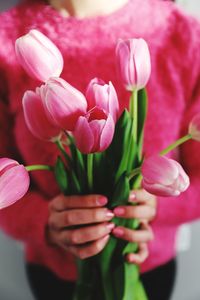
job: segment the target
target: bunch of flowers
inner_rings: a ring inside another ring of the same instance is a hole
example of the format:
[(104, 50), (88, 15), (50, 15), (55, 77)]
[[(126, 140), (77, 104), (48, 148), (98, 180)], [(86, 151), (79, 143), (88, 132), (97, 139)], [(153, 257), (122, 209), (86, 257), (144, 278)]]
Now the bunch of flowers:
[[(143, 157), (143, 137), (147, 108), (147, 96), (145, 88), (150, 76), (151, 70), (150, 56), (147, 44), (143, 39), (120, 40), (115, 48), (119, 74), (126, 89), (131, 92), (129, 109), (125, 109), (119, 116), (119, 106), (117, 94), (112, 83), (106, 83), (101, 79), (95, 78), (90, 82), (84, 95), (60, 77), (63, 67), (63, 59), (59, 50), (50, 40), (37, 30), (31, 30), (28, 34), (16, 40), (16, 53), (19, 61), (29, 75), (44, 83), (34, 91), (26, 91), (23, 98), (23, 107), (26, 124), (33, 135), (40, 139), (50, 141), (58, 146), (60, 153), (54, 166), (41, 165), (24, 167), (17, 162), (8, 158), (0, 158), (0, 208), (6, 207), (18, 200), (27, 192), (29, 185), (28, 171), (43, 170), (53, 171), (61, 191), (66, 195), (80, 195), (92, 193), (106, 195), (109, 200), (108, 207), (112, 209), (119, 205), (127, 205), (131, 189), (142, 187), (149, 192), (161, 196), (176, 196), (185, 191), (189, 185), (189, 179), (182, 167), (177, 161), (170, 159), (165, 156), (171, 150), (190, 139), (200, 140), (200, 116), (195, 116), (189, 125), (188, 134), (157, 154), (149, 157)], [(77, 287), (74, 299), (91, 300), (98, 295), (100, 300), (142, 300), (147, 298), (140, 281), (138, 267), (124, 261), (124, 255), (137, 251), (137, 245), (111, 237), (104, 250), (95, 257), (78, 262), (79, 277), (77, 283)], [(116, 218), (112, 221), (119, 225), (137, 229), (140, 225), (138, 220), (124, 220)]]

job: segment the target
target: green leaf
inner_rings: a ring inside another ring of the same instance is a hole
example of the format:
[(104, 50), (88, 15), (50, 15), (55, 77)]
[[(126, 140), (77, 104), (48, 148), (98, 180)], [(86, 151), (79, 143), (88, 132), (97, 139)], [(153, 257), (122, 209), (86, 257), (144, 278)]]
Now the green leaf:
[(111, 207), (113, 207), (121, 205), (127, 204), (128, 198), (129, 198), (130, 190), (129, 179), (126, 174), (126, 172), (124, 172), (119, 179), (115, 187), (115, 190), (113, 196), (112, 195)]
[[(138, 295), (138, 293), (137, 289), (139, 288), (138, 284), (139, 276), (139, 271), (137, 266), (132, 264), (127, 263), (125, 261), (125, 274), (124, 283), (125, 281), (124, 290), (124, 294), (122, 300), (137, 300), (136, 295)], [(138, 300), (143, 300), (143, 298), (138, 298)]]
[(143, 140), (144, 130), (144, 126), (147, 114), (147, 93), (146, 89), (141, 89), (143, 90), (138, 91), (138, 138), (137, 136), (138, 142), (138, 153), (139, 157), (138, 157), (141, 163), (142, 155)]
[(63, 162), (61, 158), (61, 157), (58, 156), (56, 164), (54, 170), (55, 177), (57, 182), (59, 186), (59, 187), (64, 194), (66, 194), (68, 186), (68, 180), (67, 171)]
[(127, 146), (129, 142), (131, 125), (131, 118), (129, 113), (126, 109), (124, 111), (117, 123), (115, 128), (115, 132), (113, 140), (110, 146), (106, 152), (106, 156), (109, 161), (110, 159), (110, 165), (113, 172), (114, 173), (118, 172), (117, 173), (117, 181), (121, 175), (126, 169), (128, 157), (127, 156)]

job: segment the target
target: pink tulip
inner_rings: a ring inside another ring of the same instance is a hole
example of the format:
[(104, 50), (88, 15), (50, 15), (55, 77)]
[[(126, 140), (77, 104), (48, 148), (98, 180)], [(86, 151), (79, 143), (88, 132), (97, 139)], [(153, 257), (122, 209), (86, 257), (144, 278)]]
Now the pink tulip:
[(115, 125), (112, 116), (101, 109), (95, 107), (84, 116), (79, 117), (78, 121), (75, 128), (74, 135), (76, 141), (76, 145), (79, 150), (83, 153), (87, 154), (88, 153), (101, 152), (105, 150), (110, 144), (113, 138)]
[(144, 160), (142, 167), (142, 172), (143, 180), (142, 185), (144, 189), (153, 194), (160, 196), (178, 196), (182, 192), (183, 192), (188, 188), (189, 184), (189, 178), (185, 172), (180, 164), (176, 161), (163, 156), (154, 155)]
[(30, 182), (30, 179), (27, 171), (23, 165), (18, 165), (20, 164), (16, 161), (11, 159), (5, 158), (0, 158), (0, 209), (6, 208), (7, 207), (13, 204), (18, 200), (23, 197), (28, 190)]
[(109, 84), (104, 84), (106, 83), (102, 80), (97, 78), (95, 78), (91, 80), (89, 84), (86, 92), (86, 96), (88, 104), (88, 110), (92, 109), (95, 105), (96, 106), (102, 109), (111, 114), (116, 123), (117, 119), (119, 112), (119, 104), (117, 94), (113, 85), (110, 81)]
[(51, 77), (56, 76), (54, 77), (59, 77), (63, 69), (63, 59), (62, 55), (59, 50), (51, 40), (50, 40), (44, 35), (40, 32), (36, 30), (31, 30), (29, 33), (23, 36), (16, 40), (15, 49), (17, 58), (22, 66), (28, 74), (32, 77), (45, 82)]
[(23, 104), (24, 115), (27, 126), (33, 135), (42, 140), (47, 140), (54, 141), (59, 137), (60, 133), (60, 129), (50, 122), (46, 115), (46, 114), (41, 98), (38, 94), (32, 91), (25, 92), (22, 102)]
[(200, 114), (198, 114), (194, 116), (189, 125), (189, 134), (193, 137), (191, 138), (197, 141), (200, 141)]
[(149, 79), (151, 71), (150, 55), (147, 43), (143, 39), (138, 39), (119, 40), (116, 49), (117, 62), (120, 76), (121, 76), (122, 82), (125, 86), (127, 90), (131, 91), (135, 90), (139, 90), (145, 87)]
[(65, 130), (69, 130), (70, 131), (74, 130), (77, 121), (80, 116), (86, 114), (87, 106), (87, 102), (83, 94), (68, 83), (64, 80), (60, 78), (51, 78), (46, 84), (42, 92), (43, 103), (45, 108), (46, 112), (51, 120), (58, 126)]

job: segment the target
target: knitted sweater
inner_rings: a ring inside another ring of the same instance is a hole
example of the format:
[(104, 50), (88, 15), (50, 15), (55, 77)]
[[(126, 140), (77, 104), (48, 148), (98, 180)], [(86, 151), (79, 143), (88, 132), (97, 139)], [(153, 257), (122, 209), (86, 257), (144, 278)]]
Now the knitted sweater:
[[(146, 154), (157, 153), (182, 134), (186, 133), (189, 120), (200, 108), (200, 85), (198, 81), (200, 73), (200, 26), (194, 19), (186, 16), (173, 3), (151, 0), (136, 0), (130, 0), (123, 8), (109, 15), (82, 19), (72, 17), (64, 18), (56, 10), (39, 0), (30, 0), (0, 15), (0, 150), (0, 156), (13, 157), (21, 161), (25, 164), (51, 164), (55, 159), (57, 153), (54, 144), (40, 141), (33, 137), (25, 125), (21, 102), (24, 91), (28, 89), (34, 89), (39, 83), (30, 78), (23, 70), (17, 61), (14, 50), (14, 41), (34, 27), (47, 35), (58, 47), (64, 56), (65, 64), (62, 77), (83, 92), (91, 78), (98, 77), (107, 81), (111, 80), (117, 89), (122, 109), (127, 104), (129, 95), (124, 89), (116, 75), (115, 64), (115, 46), (118, 38), (142, 37), (147, 40), (150, 48), (152, 65), (152, 73), (148, 86), (149, 104), (147, 121), (145, 129), (145, 137), (144, 150)], [(48, 267), (61, 278), (71, 280), (76, 279), (76, 269), (72, 255), (61, 249), (49, 246), (45, 241), (44, 230), (48, 217), (48, 201), (59, 192), (52, 174), (40, 171), (32, 174), (32, 189), (24, 198), (12, 206), (0, 211), (0, 225), (2, 229), (14, 238), (25, 243), (27, 260)], [(192, 221), (200, 217), (200, 145), (196, 142), (190, 141), (170, 155), (180, 160), (191, 179), (191, 187), (179, 197), (173, 198), (166, 198), (158, 197), (158, 215), (152, 224), (156, 239), (149, 244), (150, 253), (149, 257), (142, 266), (141, 271), (145, 272), (165, 263), (175, 256), (175, 249), (174, 245), (177, 228), (183, 223)]]

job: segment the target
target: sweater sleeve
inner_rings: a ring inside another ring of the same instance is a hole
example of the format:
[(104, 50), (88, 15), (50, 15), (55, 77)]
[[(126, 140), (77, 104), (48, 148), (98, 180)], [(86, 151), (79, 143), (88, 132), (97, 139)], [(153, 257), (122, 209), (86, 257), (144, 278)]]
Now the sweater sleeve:
[[(200, 218), (200, 142), (190, 140), (182, 145), (179, 149), (179, 159), (184, 169), (190, 178), (190, 185), (188, 189), (178, 197), (170, 197), (166, 198), (162, 197), (158, 197), (158, 208), (156, 221), (162, 224), (180, 225), (184, 223), (190, 222)], [(190, 72), (191, 76), (191, 93), (190, 99), (186, 100), (186, 106), (184, 114), (182, 117), (182, 122), (180, 136), (187, 134), (189, 123), (195, 114), (200, 113), (200, 42), (200, 24), (192, 19), (191, 26), (191, 39), (188, 44), (191, 50), (191, 54), (192, 62), (190, 63), (191, 60), (188, 60), (188, 72)], [(189, 86), (187, 82), (187, 88)]]
[[(9, 235), (15, 239), (25, 242), (38, 244), (45, 243), (45, 226), (47, 222), (48, 216), (48, 203), (44, 197), (40, 194), (36, 192), (28, 192), (23, 199), (21, 199), (13, 205), (7, 208), (0, 210), (0, 227)], [(0, 61), (0, 130), (0, 157), (9, 157), (18, 160), (20, 156), (18, 154), (16, 149), (12, 132), (12, 117), (9, 110), (7, 99), (8, 92), (6, 90), (6, 81), (4, 77), (5, 73), (3, 68), (1, 66), (2, 61)]]

